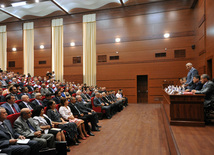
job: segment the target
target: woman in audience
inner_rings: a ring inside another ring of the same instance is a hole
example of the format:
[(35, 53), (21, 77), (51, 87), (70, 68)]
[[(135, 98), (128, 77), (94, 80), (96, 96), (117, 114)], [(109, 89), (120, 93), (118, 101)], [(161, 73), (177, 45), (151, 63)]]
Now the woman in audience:
[[(59, 113), (56, 108), (56, 104), (55, 101), (51, 100), (50, 100), (47, 105), (47, 116), (51, 119), (52, 123), (56, 125), (57, 127), (61, 128), (61, 129), (66, 131), (69, 138), (70, 139), (71, 139), (75, 142), (74, 145), (78, 145), (79, 142), (80, 143), (77, 138), (77, 125), (75, 123), (71, 122), (67, 122), (63, 119)], [(77, 141), (78, 143), (76, 143)]]
[[(40, 105), (37, 105), (33, 111), (32, 114), (33, 119), (35, 124), (39, 126), (43, 131), (46, 135), (46, 133), (50, 133), (54, 135), (57, 142), (58, 141), (66, 141), (66, 140), (63, 130), (62, 130), (59, 128), (51, 129), (53, 128), (55, 123), (51, 121), (51, 120), (48, 116), (44, 114), (44, 107)], [(67, 145), (67, 151), (70, 151), (69, 147)]]
[(85, 129), (84, 122), (83, 120), (75, 118), (72, 113), (69, 106), (68, 105), (69, 103), (67, 98), (61, 98), (61, 107), (59, 108), (59, 112), (64, 119), (70, 121), (68, 122), (72, 122), (76, 123), (78, 129), (80, 133), (80, 138), (84, 140), (86, 139), (85, 136), (88, 137), (89, 137), (89, 136), (86, 131)]
[(61, 87), (57, 90), (61, 92), (61, 96), (64, 97), (67, 95), (64, 93), (64, 89), (65, 88)]
[(7, 89), (4, 90), (2, 94), (3, 95), (11, 93), (10, 92), (10, 90), (9, 92), (10, 87), (14, 86), (12, 84), (8, 84)]

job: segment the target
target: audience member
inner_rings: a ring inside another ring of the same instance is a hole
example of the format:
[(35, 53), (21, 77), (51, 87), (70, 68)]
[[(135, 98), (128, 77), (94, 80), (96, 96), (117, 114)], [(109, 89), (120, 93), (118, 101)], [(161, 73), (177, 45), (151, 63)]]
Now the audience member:
[(22, 102), (19, 103), (19, 108), (21, 109), (26, 108), (30, 108), (28, 109), (33, 110), (34, 105), (33, 104), (29, 102), (29, 96), (25, 95), (24, 94), (21, 98)]
[(7, 112), (8, 115), (18, 113), (20, 112), (20, 108), (19, 108), (18, 104), (15, 103), (15, 99), (16, 100), (14, 96), (9, 94), (9, 95), (6, 96), (6, 103), (2, 104), (1, 106), (5, 108)]

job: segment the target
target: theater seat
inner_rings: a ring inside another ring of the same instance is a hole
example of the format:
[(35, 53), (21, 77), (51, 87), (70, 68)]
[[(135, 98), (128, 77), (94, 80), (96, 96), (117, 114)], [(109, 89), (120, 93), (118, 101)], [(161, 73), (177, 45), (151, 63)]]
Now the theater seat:
[(73, 92), (72, 97), (76, 97), (76, 93), (74, 93)]
[(59, 111), (60, 105), (61, 104), (56, 104), (56, 108), (58, 112)]
[(20, 113), (16, 113), (14, 114), (8, 115), (7, 118), (11, 123), (12, 125), (12, 127), (14, 122), (20, 115)]
[(0, 102), (0, 106), (1, 105), (5, 103), (7, 102)]
[(103, 113), (104, 115), (105, 111), (106, 110), (102, 110), (102, 109), (103, 108), (94, 106), (94, 102), (92, 101), (94, 101), (94, 97), (91, 98), (92, 109), (97, 112), (99, 113)]
[(44, 107), (44, 113), (46, 114), (47, 111), (47, 107)]
[(15, 103), (19, 104), (19, 103), (23, 101), (21, 100), (16, 100)]
[(31, 102), (35, 100), (35, 98), (33, 98), (29, 100)]

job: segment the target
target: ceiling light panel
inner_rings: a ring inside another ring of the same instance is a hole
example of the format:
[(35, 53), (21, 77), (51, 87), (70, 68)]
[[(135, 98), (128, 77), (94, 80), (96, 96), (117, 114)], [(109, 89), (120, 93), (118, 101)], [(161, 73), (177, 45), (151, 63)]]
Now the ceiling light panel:
[(121, 3), (117, 0), (90, 0), (90, 1), (88, 0), (86, 1), (80, 0), (53, 0), (63, 8), (69, 12), (71, 12), (71, 10), (76, 8), (81, 9), (79, 8), (86, 9), (97, 9), (106, 5), (110, 3), (116, 3), (115, 7), (117, 7), (121, 5)]
[(8, 13), (16, 16), (22, 18), (25, 16), (31, 15), (32, 16), (40, 16), (38, 17), (46, 16), (54, 12), (59, 11), (63, 13), (61, 14), (64, 14), (61, 9), (54, 4), (50, 1), (44, 1), (44, 2), (28, 4), (26, 5), (14, 7), (10, 7), (2, 8), (2, 10), (6, 11), (4, 12), (8, 12)]

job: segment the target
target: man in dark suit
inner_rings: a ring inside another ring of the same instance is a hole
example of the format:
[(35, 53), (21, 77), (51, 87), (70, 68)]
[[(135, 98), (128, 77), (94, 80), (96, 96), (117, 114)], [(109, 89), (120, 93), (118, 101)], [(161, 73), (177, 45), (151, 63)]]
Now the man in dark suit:
[(196, 75), (198, 75), (198, 71), (193, 67), (192, 63), (187, 63), (186, 66), (187, 70), (189, 70), (189, 71), (187, 75), (187, 80), (184, 86), (187, 87), (188, 90), (190, 87), (193, 83), (193, 77)]
[(44, 105), (41, 99), (42, 99), (42, 95), (40, 93), (36, 93), (35, 98), (35, 99), (36, 100), (32, 101), (32, 105), (33, 107), (31, 108), (36, 109), (34, 108), (38, 105), (44, 106)]
[(54, 86), (51, 84), (50, 83), (48, 89), (51, 94), (51, 95), (55, 95), (55, 91), (52, 87)]
[(25, 145), (17, 145), (17, 139), (25, 139), (25, 137), (21, 135), (14, 131), (9, 120), (5, 119), (7, 118), (7, 113), (5, 109), (6, 108), (0, 107), (0, 147), (1, 153), (5, 153), (8, 155), (14, 155), (18, 154), (27, 155), (31, 154), (32, 155), (38, 155), (39, 153), (38, 146), (38, 142), (33, 140), (31, 140)]
[(4, 89), (0, 88), (0, 102), (5, 102), (5, 98), (2, 94), (3, 90)]
[(22, 97), (23, 95), (27, 95), (31, 100), (31, 96), (28, 92), (28, 88), (27, 87), (23, 87), (22, 90), (22, 94), (21, 92), (20, 97)]
[(50, 148), (51, 148), (55, 147), (54, 138), (55, 137), (51, 134), (42, 134), (42, 130), (39, 126), (35, 124), (31, 116), (32, 114), (29, 108), (23, 108), (19, 117), (18, 117), (14, 123), (14, 127), (16, 132), (30, 139), (32, 139), (38, 141), (39, 143), (38, 149), (46, 148), (48, 146)]
[(200, 90), (192, 90), (192, 93), (195, 94), (205, 94), (205, 98), (204, 105), (205, 107), (209, 106), (209, 105), (214, 103), (214, 83), (212, 82), (207, 74), (203, 74), (202, 76), (201, 74), (201, 83), (204, 84), (202, 89)]
[(20, 100), (20, 97), (17, 93), (17, 88), (14, 86), (13, 86), (9, 88), (10, 94), (11, 95), (13, 95), (14, 96), (16, 100)]
[(43, 103), (44, 107), (46, 107), (49, 101), (52, 99), (51, 94), (46, 94), (45, 96), (45, 100), (44, 98)]
[(203, 86), (203, 85), (200, 80), (200, 76), (199, 75), (195, 75), (193, 78), (193, 85), (190, 86), (189, 89), (184, 90), (187, 92), (191, 92), (193, 90), (201, 90)]
[[(94, 136), (93, 132), (92, 134), (91, 132), (90, 125), (89, 127), (88, 122), (91, 122), (90, 118), (91, 117), (86, 114), (83, 114), (78, 107), (74, 104), (76, 104), (76, 99), (75, 97), (71, 97), (71, 101), (68, 106), (69, 106), (75, 118), (78, 118), (84, 120), (85, 128), (86, 130), (90, 136)], [(92, 128), (94, 128), (93, 126)]]
[(60, 104), (61, 94), (61, 92), (60, 91), (56, 91), (55, 93), (55, 97), (52, 99), (54, 100), (56, 104)]
[(15, 103), (15, 99), (16, 101), (15, 97), (9, 94), (9, 95), (6, 96), (6, 103), (2, 104), (1, 106), (5, 108), (8, 114), (8, 115), (16, 113), (19, 113), (20, 112), (20, 108), (19, 108), (18, 104)]
[(34, 91), (34, 87), (33, 87), (31, 82), (30, 81), (28, 85), (27, 85), (29, 92), (33, 92)]
[(32, 98), (35, 98), (36, 93), (40, 93), (39, 89), (40, 88), (36, 87), (35, 86), (34, 91), (31, 95)]
[(85, 106), (83, 102), (82, 103), (82, 99), (80, 95), (78, 95), (76, 96), (77, 102), (75, 104), (77, 108), (78, 108), (80, 112), (84, 114), (84, 116), (87, 116), (89, 121), (91, 122), (92, 127), (92, 131), (99, 131), (99, 127), (101, 127), (97, 125), (98, 121), (98, 117), (96, 112), (93, 110)]
[(19, 103), (19, 108), (21, 109), (26, 108), (30, 108), (28, 109), (33, 110), (34, 105), (31, 105), (33, 104), (29, 102), (29, 97), (27, 95), (23, 95), (21, 99), (22, 99), (22, 102)]
[(108, 104), (111, 108), (112, 114), (116, 114), (117, 110), (118, 112), (119, 106), (120, 105), (113, 103), (115, 102), (111, 102), (107, 97), (105, 92), (102, 92), (102, 96), (101, 101), (106, 104)]
[(112, 108), (108, 105), (107, 105), (101, 101), (100, 97), (101, 98), (100, 92), (99, 94), (98, 91), (95, 95), (94, 102), (94, 104), (96, 107), (99, 106), (104, 110), (106, 110), (106, 115), (107, 119), (110, 119), (112, 117), (111, 114), (111, 109), (109, 108)]

